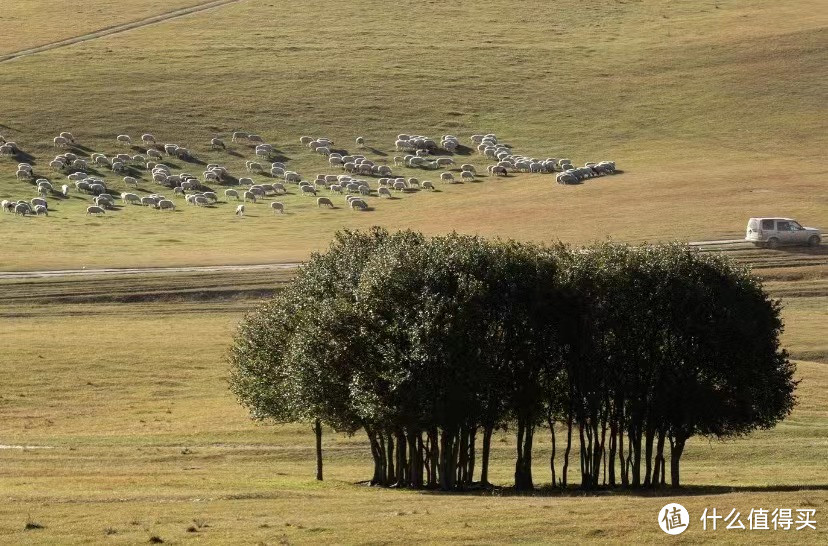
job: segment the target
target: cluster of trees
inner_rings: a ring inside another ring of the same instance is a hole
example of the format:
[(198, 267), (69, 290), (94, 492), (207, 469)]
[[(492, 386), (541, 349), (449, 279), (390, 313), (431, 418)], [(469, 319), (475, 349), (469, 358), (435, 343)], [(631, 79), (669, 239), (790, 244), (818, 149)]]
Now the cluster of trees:
[(552, 433), (551, 483), (565, 488), (577, 460), (582, 488), (605, 486), (651, 487), (664, 485), (668, 446), (672, 486), (680, 485), (680, 460), (687, 440), (694, 435), (726, 439), (773, 426), (791, 412), (795, 402), (794, 367), (779, 344), (780, 308), (748, 272), (716, 254), (691, 252), (685, 245), (632, 246), (604, 243), (582, 248), (495, 241), (455, 234), (431, 238), (410, 231), (391, 233), (377, 227), (367, 232), (339, 232), (327, 253), (313, 255), (289, 288), (243, 319), (231, 350), (231, 389), (256, 419), (313, 423), (317, 435), (318, 479), (322, 479), (321, 438), (322, 424), (346, 433), (366, 432), (374, 462), (372, 484), (452, 490), (488, 484), (492, 434), (499, 429), (514, 431), (517, 441), (514, 481), (516, 489), (533, 489), (532, 458), (535, 431), (545, 427)]

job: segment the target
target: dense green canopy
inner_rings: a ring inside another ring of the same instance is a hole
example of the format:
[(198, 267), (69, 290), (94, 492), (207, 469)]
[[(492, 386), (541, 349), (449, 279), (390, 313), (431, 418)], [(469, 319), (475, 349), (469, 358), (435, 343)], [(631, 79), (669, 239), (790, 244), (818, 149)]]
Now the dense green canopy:
[[(314, 421), (351, 434), (361, 429), (367, 434), (374, 462), (373, 484), (454, 489), (488, 484), (489, 449), (493, 430), (512, 428), (517, 436), (515, 487), (532, 488), (532, 442), (537, 426), (546, 426), (567, 431), (561, 480), (556, 477), (554, 450), (551, 462), (552, 482), (566, 487), (571, 446), (578, 445), (582, 488), (604, 485), (651, 486), (665, 484), (665, 446), (669, 441), (672, 485), (679, 485), (679, 462), (687, 439), (692, 436), (729, 437), (772, 426), (791, 412), (794, 404), (794, 367), (779, 346), (780, 310), (750, 273), (719, 256), (691, 251), (682, 245), (632, 246), (604, 243), (581, 249), (489, 240), (455, 234), (431, 238), (410, 231), (393, 233), (376, 228), (369, 232), (339, 232), (327, 253), (314, 254), (289, 288), (245, 318), (238, 330), (231, 353), (231, 388), (255, 418), (279, 421)], [(475, 463), (481, 462), (480, 479), (475, 481)], [(479, 433), (483, 436), (481, 453), (476, 453)]]

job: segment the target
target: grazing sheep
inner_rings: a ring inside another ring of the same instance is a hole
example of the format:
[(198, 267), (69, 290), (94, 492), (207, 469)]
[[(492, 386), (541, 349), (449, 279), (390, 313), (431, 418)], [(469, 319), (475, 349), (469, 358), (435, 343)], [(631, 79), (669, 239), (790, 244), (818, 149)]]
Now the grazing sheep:
[(392, 196), (391, 192), (388, 187), (382, 186), (378, 188), (377, 192), (379, 197), (385, 196), (386, 197), (391, 198)]
[(197, 206), (205, 206), (210, 204), (210, 202), (208, 198), (203, 195), (196, 195), (193, 199), (193, 203)]
[(249, 134), (246, 139), (250, 142), (263, 143), (264, 139), (259, 135), (255, 134)]
[(473, 172), (469, 171), (463, 171), (461, 174), (461, 179), (463, 180), (467, 180), (471, 181), (475, 180), (475, 175)]
[(125, 202), (123, 203), (141, 204), (141, 198), (137, 195), (133, 193), (125, 193), (127, 192), (121, 194), (121, 199)]
[(174, 202), (173, 202), (169, 200), (163, 199), (159, 201), (158, 202), (156, 206), (159, 210), (170, 210), (174, 211), (176, 207), (175, 206)]
[(367, 186), (361, 185), (358, 190), (360, 194), (365, 195), (370, 195), (371, 191), (369, 187)]
[(69, 143), (69, 141), (65, 138), (61, 136), (56, 136), (58, 137), (54, 137), (53, 142), (54, 147), (59, 147), (63, 148), (68, 147)]
[(362, 148), (365, 147), (365, 141), (364, 137), (360, 136), (358, 137), (356, 137), (355, 141), (356, 145)]
[(454, 183), (455, 180), (453, 174), (449, 172), (442, 172), (440, 176), (440, 180), (444, 182)]
[(231, 140), (233, 141), (231, 142), (236, 142), (240, 140), (246, 140), (248, 137), (247, 133), (236, 131), (237, 132), (233, 132)]
[(226, 189), (224, 193), (226, 198), (234, 197), (237, 200), (239, 200), (239, 194), (237, 190), (233, 189)]
[(251, 200), (254, 204), (256, 201), (256, 195), (253, 193), (249, 191), (245, 191), (243, 194), (243, 198), (246, 203), (248, 199)]
[(329, 207), (330, 208), (334, 208), (333, 202), (328, 198), (326, 197), (318, 197), (317, 200), (317, 206), (320, 207), (324, 205)]
[(16, 171), (16, 176), (18, 180), (20, 180), (24, 179), (28, 180), (32, 178), (32, 172), (29, 170), (20, 169)]
[(244, 216), (245, 209), (245, 205), (242, 204), (237, 206), (235, 213), (238, 216)]
[(36, 205), (33, 210), (36, 215), (44, 214), (44, 215), (48, 216), (48, 208), (42, 205)]
[(116, 142), (121, 145), (131, 145), (131, 139), (132, 138), (127, 135), (121, 134), (123, 135), (118, 135), (116, 138)]
[(238, 179), (238, 183), (239, 185), (243, 185), (250, 186), (254, 184), (254, 182), (252, 178), (247, 177), (243, 177)]
[(15, 215), (20, 214), (24, 216), (32, 213), (32, 209), (28, 204), (24, 202), (20, 202), (15, 205), (14, 209)]
[(272, 202), (270, 205), (273, 210), (275, 215), (278, 212), (282, 214), (284, 214), (284, 204), (281, 202)]
[(105, 209), (99, 206), (90, 206), (86, 208), (86, 213), (87, 215), (94, 214), (105, 214)]
[(2, 207), (3, 211), (3, 212), (7, 213), (12, 212), (16, 203), (14, 203), (8, 200), (2, 200), (2, 202), (0, 202), (0, 207)]
[(302, 145), (306, 145), (310, 144), (314, 140), (312, 137), (308, 136), (301, 136), (299, 140)]
[(273, 183), (272, 186), (273, 191), (278, 194), (283, 193), (287, 193), (287, 192), (283, 184), (279, 183)]
[(62, 195), (67, 198), (69, 190), (69, 186), (67, 185), (62, 185), (61, 190)]
[(163, 157), (162, 153), (158, 150), (151, 148), (146, 151), (147, 156), (156, 159), (162, 159)]
[(310, 185), (305, 185), (307, 186), (301, 186), (300, 190), (303, 195), (308, 194), (316, 195), (316, 188)]
[(141, 205), (146, 206), (150, 206), (155, 207), (157, 204), (158, 200), (155, 198), (151, 196), (144, 196), (146, 197), (141, 197), (140, 200)]
[(493, 175), (502, 176), (507, 176), (508, 174), (506, 167), (500, 166), (494, 166), (491, 168), (491, 172)]
[(214, 149), (226, 149), (226, 147), (223, 141), (217, 138), (212, 138), (210, 142), (211, 148)]
[(47, 188), (43, 186), (38, 186), (37, 188), (37, 192), (40, 196), (44, 198), (48, 196), (50, 189)]
[(368, 205), (364, 200), (360, 199), (352, 199), (349, 204), (352, 210), (358, 210), (364, 211), (368, 209)]
[(41, 198), (34, 198), (31, 200), (31, 204), (33, 207), (39, 205), (43, 206), (47, 206), (47, 202), (45, 199)]
[(433, 183), (429, 181), (423, 181), (421, 185), (422, 188), (424, 189), (428, 189), (432, 191), (435, 189)]
[(156, 139), (153, 135), (149, 133), (146, 133), (141, 135), (141, 142), (147, 145), (156, 143)]
[(217, 201), (217, 196), (215, 192), (205, 192), (204, 191), (203, 196), (214, 203), (218, 202)]
[(254, 161), (247, 161), (246, 164), (248, 172), (262, 172), (263, 168), (262, 164)]

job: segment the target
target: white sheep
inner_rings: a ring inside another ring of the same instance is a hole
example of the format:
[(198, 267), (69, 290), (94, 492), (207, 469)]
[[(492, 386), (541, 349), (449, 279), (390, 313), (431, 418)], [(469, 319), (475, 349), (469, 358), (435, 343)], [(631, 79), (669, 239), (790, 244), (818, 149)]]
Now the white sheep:
[(237, 190), (233, 189), (226, 189), (224, 193), (226, 198), (234, 197), (237, 200), (239, 200), (239, 194)]
[(281, 202), (272, 202), (270, 205), (273, 210), (275, 215), (278, 212), (282, 214), (284, 214), (284, 204)]
[(232, 133), (232, 142), (236, 142), (240, 140), (246, 140), (248, 137), (247, 133), (246, 133), (238, 131)]
[(48, 210), (46, 206), (40, 205), (36, 205), (33, 210), (36, 215), (44, 214), (44, 215), (48, 216)]
[(159, 201), (158, 202), (156, 206), (159, 210), (170, 210), (174, 211), (176, 207), (175, 206), (174, 202), (173, 202), (169, 200), (163, 199)]
[(121, 145), (131, 145), (131, 137), (127, 135), (123, 134), (116, 136), (116, 142)]
[(249, 199), (250, 200), (254, 203), (256, 202), (256, 196), (253, 192), (249, 191), (245, 191), (243, 194), (243, 198), (245, 202)]
[(320, 207), (324, 205), (329, 207), (330, 208), (334, 208), (333, 202), (328, 198), (326, 197), (318, 197), (317, 200), (317, 206)]
[(379, 197), (385, 196), (386, 197), (391, 198), (392, 196), (391, 192), (389, 188), (384, 186), (382, 186), (378, 188), (377, 192)]
[(236, 207), (236, 209), (235, 214), (238, 216), (244, 216), (245, 209), (245, 205), (241, 204)]
[(94, 214), (105, 214), (105, 209), (99, 206), (90, 206), (86, 208), (86, 213), (87, 215)]

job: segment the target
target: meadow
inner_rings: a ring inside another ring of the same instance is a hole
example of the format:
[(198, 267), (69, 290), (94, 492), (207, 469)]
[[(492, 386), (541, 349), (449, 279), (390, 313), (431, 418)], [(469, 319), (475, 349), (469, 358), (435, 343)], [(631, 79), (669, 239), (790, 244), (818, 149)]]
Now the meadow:
[[(290, 167), (310, 178), (330, 170), (324, 158), (299, 145), (299, 135), (327, 136), (351, 152), (356, 135), (367, 138), (369, 159), (391, 161), (396, 133), (455, 134), (465, 142), (474, 132), (495, 132), (519, 153), (571, 158), (578, 164), (591, 160), (614, 159), (624, 174), (561, 188), (547, 175), (524, 175), (453, 186), (379, 202), (369, 214), (318, 210), (310, 199), (288, 196), (286, 217), (274, 219), (266, 205), (251, 206), (247, 218), (237, 220), (230, 205), (210, 210), (187, 210), (165, 217), (134, 207), (95, 220), (84, 215), (87, 196), (55, 201), (51, 217), (22, 219), (0, 214), (6, 252), (0, 267), (7, 270), (70, 267), (244, 263), (297, 260), (324, 246), (334, 228), (377, 224), (436, 233), (452, 230), (495, 236), (578, 242), (611, 236), (623, 240), (695, 240), (740, 236), (749, 216), (784, 213), (810, 225), (828, 225), (828, 197), (820, 153), (825, 147), (824, 102), (825, 49), (820, 46), (827, 18), (817, 2), (615, 2), (558, 2), (553, 13), (541, 2), (488, 2), (483, 10), (468, 2), (394, 6), (363, 0), (335, 10), (319, 4), (292, 10), (289, 2), (248, 0), (4, 63), (0, 76), (3, 111), (0, 132), (35, 158), (35, 172), (47, 173), (54, 135), (70, 130), (86, 149), (114, 154), (116, 134), (152, 132), (162, 141), (188, 146), (201, 161), (226, 164), (236, 177), (244, 174), (244, 160), (252, 158), (252, 147), (237, 144), (222, 154), (209, 150), (209, 138), (241, 130), (258, 133), (278, 148)], [(20, 4), (0, 22), (0, 35), (13, 35), (14, 24), (31, 25), (46, 44), (55, 38), (47, 25), (33, 25), (42, 12), (35, 3)], [(14, 179), (15, 160), (0, 160), (0, 199), (34, 197), (32, 187)], [(396, 169), (402, 176), (437, 177), (422, 170)], [(131, 20), (110, 10), (101, 25)], [(106, 179), (117, 193), (126, 189), (110, 172)], [(172, 162), (177, 169), (200, 173), (201, 166)], [(486, 163), (474, 155), (460, 157), (482, 168)], [(144, 193), (159, 188), (142, 182)]]
[[(353, 436), (324, 432), (325, 482), (314, 481), (313, 436), (309, 425), (274, 425), (253, 423), (227, 390), (225, 355), (234, 327), (245, 311), (289, 280), (289, 274), (231, 273), (1, 281), (0, 290), (8, 296), (0, 307), (0, 345), (15, 357), (4, 361), (4, 387), (0, 404), (0, 435), (6, 447), (0, 450), (0, 484), (5, 502), (0, 507), (0, 536), (5, 543), (145, 542), (155, 535), (172, 544), (198, 539), (221, 543), (332, 542), (394, 542), (410, 540), (483, 542), (659, 540), (656, 511), (672, 499), (682, 503), (694, 519), (683, 537), (692, 542), (710, 539), (697, 522), (704, 508), (739, 509), (745, 518), (751, 508), (816, 508), (819, 532), (742, 533), (719, 530), (716, 538), (736, 542), (825, 541), (823, 515), (828, 504), (825, 437), (828, 433), (828, 370), (823, 342), (824, 296), (812, 295), (821, 282), (812, 275), (826, 266), (806, 266), (801, 280), (792, 280), (803, 268), (762, 267), (770, 287), (784, 277), (789, 327), (784, 341), (797, 359), (809, 354), (815, 361), (798, 362), (800, 404), (791, 417), (774, 429), (729, 442), (691, 441), (683, 459), (684, 491), (635, 494), (609, 492), (587, 495), (540, 490), (536, 495), (514, 496), (508, 488), (489, 494), (447, 494), (371, 488), (357, 482), (370, 477), (371, 461), (364, 433)], [(512, 480), (515, 440), (512, 433), (500, 433), (493, 446), (492, 481), (506, 487)], [(548, 483), (549, 431), (538, 431), (534, 471), (539, 484)], [(25, 531), (28, 522), (45, 528)]]
[[(326, 136), (353, 152), (355, 136), (366, 137), (368, 158), (391, 162), (396, 133), (455, 134), (466, 144), (471, 133), (493, 132), (521, 153), (585, 161), (614, 159), (623, 173), (573, 186), (558, 186), (551, 175), (515, 175), (370, 201), (375, 211), (321, 210), (308, 198), (285, 196), (288, 214), (276, 217), (265, 204), (251, 205), (244, 219), (233, 216), (234, 203), (196, 209), (179, 202), (176, 214), (129, 206), (100, 218), (86, 217), (87, 195), (52, 200), (50, 217), (22, 218), (0, 213), (0, 270), (258, 263), (302, 260), (341, 227), (413, 228), (428, 233), (459, 232), (576, 244), (609, 237), (627, 242), (741, 238), (749, 216), (782, 215), (828, 229), (826, 94), (828, 13), (820, 1), (720, 0), (592, 0), (393, 3), (361, 0), (336, 5), (275, 0), (242, 0), (216, 8), (0, 63), (0, 132), (33, 157), (35, 172), (47, 173), (54, 135), (70, 130), (88, 151), (120, 152), (115, 135), (147, 133), (189, 147), (200, 161), (224, 163), (239, 177), (253, 148), (232, 143), (225, 152), (209, 150), (209, 139), (239, 130), (259, 133), (281, 151), (289, 167), (309, 177), (331, 171), (324, 158), (299, 145), (299, 135)], [(157, 535), (169, 544), (197, 540), (222, 543), (462, 541), (475, 542), (658, 542), (657, 509), (677, 498), (694, 518), (682, 541), (825, 543), (828, 500), (828, 343), (828, 257), (825, 244), (818, 250), (722, 250), (753, 267), (784, 305), (784, 343), (798, 363), (800, 406), (779, 427), (732, 442), (691, 441), (683, 458), (683, 492), (584, 495), (543, 490), (529, 497), (510, 494), (515, 441), (509, 433), (496, 438), (491, 481), (507, 487), (488, 496), (371, 489), (356, 482), (370, 477), (371, 459), (364, 436), (324, 435), (326, 481), (315, 482), (310, 426), (253, 424), (227, 390), (225, 356), (235, 325), (245, 312), (290, 279), (288, 273), (237, 272), (15, 280), (0, 278), (0, 492), (0, 541), (8, 543), (142, 543)], [(201, 3), (197, 1), (94, 1), (73, 5), (35, 0), (4, 5), (0, 14), (0, 56)], [(747, 514), (751, 508), (816, 508), (818, 531), (702, 531), (698, 518), (705, 507)], [(34, 198), (33, 187), (14, 178), (16, 160), (0, 157), (0, 199)], [(537, 433), (535, 480), (548, 481), (548, 432)], [(200, 166), (174, 160), (174, 170), (200, 173)], [(401, 168), (394, 171), (428, 180), (436, 174)], [(118, 177), (101, 170), (116, 192), (125, 190)], [(460, 157), (484, 170), (485, 161), (473, 155)], [(141, 194), (159, 190), (143, 177)]]

